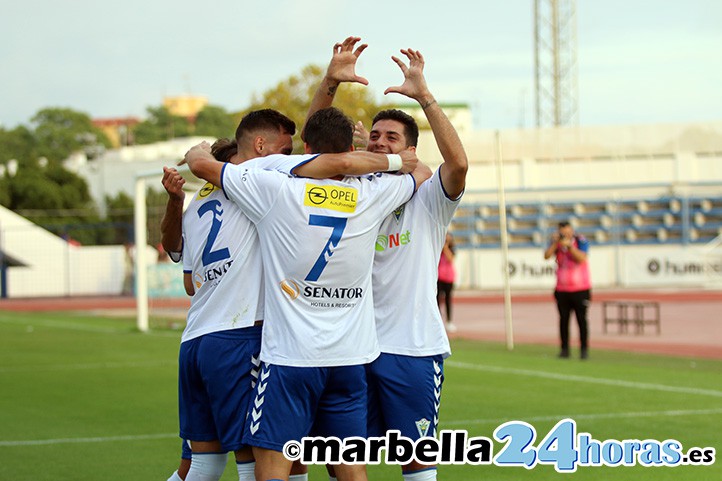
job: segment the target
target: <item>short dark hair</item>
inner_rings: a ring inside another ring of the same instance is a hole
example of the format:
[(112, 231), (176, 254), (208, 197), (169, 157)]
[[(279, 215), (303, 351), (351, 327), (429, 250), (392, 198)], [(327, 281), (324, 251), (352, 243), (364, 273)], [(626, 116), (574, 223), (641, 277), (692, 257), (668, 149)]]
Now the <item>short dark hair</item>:
[(261, 109), (250, 112), (243, 117), (237, 128), (235, 136), (237, 142), (240, 142), (243, 134), (261, 130), (267, 130), (276, 131), (280, 130), (293, 136), (296, 131), (295, 123), (289, 118), (283, 114), (273, 109)]
[(570, 222), (566, 221), (562, 221), (558, 223), (558, 228), (561, 228), (566, 227), (571, 225)]
[(404, 125), (404, 135), (406, 139), (406, 147), (417, 146), (419, 134), (419, 129), (417, 124), (413, 117), (403, 111), (396, 109), (387, 109), (378, 112), (372, 121), (372, 125), (375, 125), (378, 121), (385, 120), (392, 120), (397, 121)]
[(354, 126), (353, 121), (340, 110), (334, 107), (330, 107), (318, 111), (309, 117), (303, 129), (302, 137), (309, 146), (313, 153), (338, 153), (347, 152), (352, 149)]
[(218, 161), (225, 162), (229, 162), (232, 157), (238, 152), (238, 145), (235, 139), (221, 138), (214, 142), (211, 147), (211, 153)]

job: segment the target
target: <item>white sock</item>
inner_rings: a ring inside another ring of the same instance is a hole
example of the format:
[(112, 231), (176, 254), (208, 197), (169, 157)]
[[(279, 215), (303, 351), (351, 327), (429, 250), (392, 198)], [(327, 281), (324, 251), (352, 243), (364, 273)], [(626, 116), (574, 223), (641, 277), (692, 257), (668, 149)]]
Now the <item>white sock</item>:
[(167, 481), (183, 481), (180, 477), (178, 473), (178, 471), (175, 471)]
[(289, 481), (308, 481), (308, 473), (303, 473), (305, 474), (301, 474), (291, 475), (289, 477)]
[(239, 481), (255, 481), (255, 476), (254, 472), (255, 468), (255, 461), (250, 461), (248, 462), (236, 462)]
[(221, 478), (227, 462), (227, 453), (220, 454), (216, 453), (193, 453), (192, 456), (191, 466), (185, 481), (217, 481)]
[(405, 472), (401, 475), (404, 481), (437, 481), (437, 470), (435, 466), (430, 468), (426, 468), (418, 471)]

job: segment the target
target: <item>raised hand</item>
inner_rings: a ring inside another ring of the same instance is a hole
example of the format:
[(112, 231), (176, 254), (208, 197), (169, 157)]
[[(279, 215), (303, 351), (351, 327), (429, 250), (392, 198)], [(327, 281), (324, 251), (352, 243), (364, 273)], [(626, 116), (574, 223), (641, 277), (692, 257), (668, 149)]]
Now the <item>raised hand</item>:
[(368, 79), (356, 75), (355, 68), (356, 62), (363, 51), (367, 48), (368, 44), (361, 44), (354, 50), (357, 43), (361, 40), (360, 37), (348, 37), (343, 42), (335, 44), (333, 48), (333, 55), (328, 67), (326, 74), (327, 79), (337, 82), (354, 82), (368, 85)]
[(194, 146), (185, 153), (184, 159), (178, 162), (178, 165), (189, 164), (194, 160), (198, 158), (213, 158), (211, 154), (211, 146), (208, 142), (204, 141)]
[(415, 151), (406, 149), (398, 153), (400, 154), (402, 161), (402, 168), (397, 172), (404, 173), (410, 173), (414, 171), (418, 166), (419, 160), (416, 155)]
[(370, 134), (365, 128), (362, 122), (358, 121), (354, 126), (353, 141), (354, 146), (360, 150), (366, 150), (367, 146), (368, 146)]
[(399, 93), (415, 100), (422, 104), (423, 108), (425, 103), (432, 102), (433, 98), (427, 86), (423, 73), (424, 63), (424, 59), (422, 55), (419, 51), (411, 49), (401, 49), (401, 53), (406, 56), (409, 62), (408, 66), (401, 60), (397, 57), (393, 56), (391, 58), (400, 68), (404, 76), (404, 80), (403, 85), (387, 88), (383, 94), (394, 93)]
[(185, 195), (183, 188), (185, 180), (178, 172), (175, 168), (163, 167), (163, 173), (162, 184), (170, 197), (173, 197), (179, 200), (183, 200)]

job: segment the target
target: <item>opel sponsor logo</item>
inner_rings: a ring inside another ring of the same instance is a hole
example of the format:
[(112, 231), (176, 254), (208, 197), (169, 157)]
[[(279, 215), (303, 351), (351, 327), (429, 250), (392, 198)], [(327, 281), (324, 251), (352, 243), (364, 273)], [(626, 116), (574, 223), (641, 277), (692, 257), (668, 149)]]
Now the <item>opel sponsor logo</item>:
[(215, 189), (215, 186), (209, 183), (206, 183), (202, 188), (199, 193), (200, 198), (206, 197), (212, 193)]
[(326, 191), (320, 187), (312, 187), (308, 192), (308, 198), (310, 202), (316, 205), (323, 204), (328, 198)]

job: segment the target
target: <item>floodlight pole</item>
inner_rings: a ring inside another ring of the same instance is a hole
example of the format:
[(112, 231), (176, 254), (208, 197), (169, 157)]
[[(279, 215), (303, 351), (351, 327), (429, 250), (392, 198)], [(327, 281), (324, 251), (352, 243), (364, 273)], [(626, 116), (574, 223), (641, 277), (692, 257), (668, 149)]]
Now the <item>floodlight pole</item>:
[(511, 298), (508, 247), (508, 239), (506, 209), (502, 147), (500, 134), (497, 130), (495, 135), (496, 141), (497, 182), (500, 225), (500, 235), (502, 255), (502, 265), (504, 284), (504, 306), (505, 322), (506, 344), (508, 351), (514, 349)]

